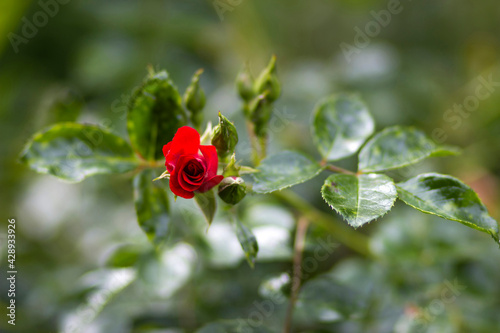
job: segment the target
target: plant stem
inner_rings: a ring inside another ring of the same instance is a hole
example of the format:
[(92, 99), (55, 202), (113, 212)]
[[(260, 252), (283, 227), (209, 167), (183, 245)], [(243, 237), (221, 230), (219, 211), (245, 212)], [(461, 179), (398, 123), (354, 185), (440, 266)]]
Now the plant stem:
[(297, 299), (301, 284), (302, 276), (302, 259), (306, 235), (307, 235), (307, 229), (309, 225), (309, 221), (303, 216), (299, 218), (297, 224), (297, 228), (295, 236), (294, 247), (293, 265), (292, 282), (291, 293), (290, 300), (288, 305), (286, 317), (283, 332), (288, 333), (291, 331), (291, 327), (293, 315), (293, 310)]
[(258, 140), (254, 132), (253, 124), (250, 121), (246, 120), (247, 130), (249, 137), (252, 149), (252, 161), (255, 167), (256, 166), (260, 163), (260, 156), (258, 144)]
[(352, 175), (356, 175), (356, 173), (351, 171), (334, 165), (328, 164), (326, 164), (328, 163), (324, 160), (320, 162), (321, 165), (326, 167), (329, 170), (333, 172), (347, 174)]
[(142, 160), (140, 164), (139, 163), (139, 167), (144, 168), (155, 168), (164, 166), (164, 161), (160, 160), (161, 161), (154, 161)]
[(133, 170), (125, 174), (128, 175), (130, 175), (129, 174), (133, 176), (138, 173), (145, 169), (163, 167), (164, 165), (164, 161), (160, 160), (161, 161), (152, 161), (146, 160), (141, 157), (140, 158), (140, 162), (137, 167)]
[(267, 153), (267, 135), (264, 137), (262, 137), (258, 138), (260, 146), (260, 160), (264, 159), (266, 157)]
[(364, 256), (369, 257), (373, 256), (369, 248), (368, 237), (361, 233), (353, 230), (346, 225), (340, 222), (331, 215), (320, 211), (313, 206), (308, 202), (293, 192), (289, 191), (277, 191), (273, 193), (275, 197), (287, 203), (298, 211), (312, 223), (330, 232), (335, 239), (356, 252)]

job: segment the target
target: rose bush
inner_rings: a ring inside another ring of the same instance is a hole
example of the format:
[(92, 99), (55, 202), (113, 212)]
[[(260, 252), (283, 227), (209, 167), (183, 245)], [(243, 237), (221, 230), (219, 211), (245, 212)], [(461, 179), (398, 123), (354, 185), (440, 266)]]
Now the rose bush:
[[(200, 295), (215, 282), (232, 272), (241, 277), (246, 271), (230, 271), (244, 257), (252, 269), (258, 261), (292, 263), (290, 271), (283, 274), (283, 266), (265, 264), (250, 274), (264, 274), (268, 277), (259, 284), (259, 296), (269, 299), (289, 297), (287, 309), (276, 303), (275, 314), (284, 325), (283, 332), (326, 331), (332, 325), (337, 332), (343, 320), (351, 328), (353, 318), (364, 327), (369, 327), (378, 313), (369, 306), (374, 298), (371, 292), (359, 290), (358, 283), (367, 281), (380, 290), (390, 290), (389, 301), (393, 309), (396, 331), (410, 319), (400, 309), (411, 304), (414, 323), (430, 325), (427, 319), (428, 304), (435, 302), (436, 274), (427, 274), (417, 279), (417, 287), (426, 282), (426, 276), (432, 277), (427, 283), (431, 291), (424, 298), (419, 291), (409, 300), (400, 298), (399, 288), (391, 291), (385, 282), (391, 275), (371, 274), (357, 278), (358, 273), (370, 272), (372, 266), (338, 265), (328, 271), (336, 244), (330, 236), (365, 258), (379, 258), (373, 265), (391, 263), (386, 271), (403, 260), (415, 259), (430, 242), (437, 241), (436, 256), (429, 252), (437, 261), (443, 244), (462, 243), (468, 236), (450, 242), (444, 229), (431, 229), (431, 225), (417, 228), (411, 219), (394, 239), (394, 224), (404, 220), (398, 211), (393, 223), (376, 232), (373, 239), (346, 228), (338, 218), (330, 216), (325, 209), (287, 188), (324, 176), (320, 192), (326, 204), (340, 215), (348, 225), (357, 228), (384, 217), (393, 207), (397, 199), (422, 212), (460, 223), (488, 234), (499, 244), (498, 225), (474, 191), (468, 185), (449, 175), (427, 173), (401, 180), (408, 170), (400, 174), (393, 170), (414, 165), (433, 156), (455, 155), (460, 151), (455, 147), (437, 144), (422, 131), (410, 126), (393, 126), (374, 134), (376, 126), (368, 107), (358, 95), (341, 93), (320, 100), (312, 113), (311, 135), (318, 152), (312, 156), (295, 150), (268, 153), (269, 137), (279, 134), (272, 121), (273, 103), (281, 92), (273, 57), (269, 65), (254, 82), (250, 73), (238, 76), (237, 85), (242, 102), (241, 110), (248, 133), (249, 144), (235, 152), (239, 137), (236, 126), (219, 112), (219, 123), (214, 128), (208, 119), (201, 139), (199, 132), (205, 125), (203, 113), (204, 94), (199, 82), (199, 70), (182, 98), (166, 71), (150, 72), (142, 86), (135, 91), (129, 104), (127, 127), (130, 141), (96, 125), (65, 122), (56, 124), (34, 135), (19, 158), (38, 172), (51, 174), (67, 181), (77, 182), (96, 174), (129, 173), (133, 175), (134, 200), (138, 223), (154, 247), (150, 248), (124, 242), (107, 260), (107, 266), (132, 272), (130, 280), (137, 286), (122, 289), (144, 290), (144, 298), (180, 295), (185, 290)], [(195, 331), (205, 320), (185, 330), (196, 332), (269, 332), (264, 321), (254, 328), (246, 304), (245, 317), (215, 322)], [(167, 187), (166, 178), (174, 195), (189, 199), (194, 197), (194, 203), (178, 205), (172, 212)], [(170, 269), (181, 263), (180, 285), (166, 292), (163, 285), (178, 275)], [(358, 164), (355, 170), (343, 169), (336, 161), (357, 156)], [(205, 229), (191, 209), (196, 203), (209, 226), (217, 219), (215, 228)], [(413, 252), (400, 251), (410, 257), (398, 258), (391, 255), (409, 244), (420, 244)], [(235, 281), (234, 274), (223, 284), (230, 289), (241, 281)], [(226, 310), (206, 314), (206, 318), (227, 316)], [(244, 254), (233, 253), (234, 241), (238, 241)], [(215, 298), (223, 299), (228, 289), (220, 288)], [(172, 297), (173, 303), (187, 308), (185, 301)], [(339, 315), (325, 320), (324, 309)], [(463, 248), (459, 248), (459, 267), (463, 265)], [(324, 251), (326, 244), (329, 255), (318, 257), (318, 250)], [(259, 258), (259, 242), (265, 250)], [(166, 169), (159, 177), (154, 178), (165, 165)], [(261, 199), (257, 194), (268, 194), (268, 199)], [(168, 272), (165, 280), (155, 278)], [(398, 282), (402, 278), (399, 272), (394, 277)], [(206, 278), (207, 271), (218, 273)], [(233, 225), (234, 235), (230, 234), (229, 224)], [(313, 259), (314, 268), (310, 269), (309, 259)], [(239, 155), (245, 151), (251, 155), (246, 157)], [(445, 257), (445, 267), (452, 267)], [(252, 165), (241, 165), (252, 159)], [(413, 305), (413, 299), (424, 305)], [(386, 313), (385, 304), (380, 313)], [(279, 317), (286, 311), (286, 318)]]
[(165, 165), (170, 175), (170, 180), (169, 184), (171, 191), (176, 195), (187, 199), (194, 198), (194, 192), (203, 193), (211, 189), (222, 181), (223, 175), (217, 175), (218, 159), (216, 148), (212, 145), (200, 145), (200, 135), (195, 129), (187, 126), (182, 126), (176, 133), (172, 141), (167, 144), (163, 147), (163, 153), (165, 156)]

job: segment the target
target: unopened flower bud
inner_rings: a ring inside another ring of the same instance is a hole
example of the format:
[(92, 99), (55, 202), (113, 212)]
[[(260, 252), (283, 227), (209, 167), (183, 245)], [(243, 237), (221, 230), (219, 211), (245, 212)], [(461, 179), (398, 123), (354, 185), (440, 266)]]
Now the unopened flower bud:
[(199, 129), (203, 121), (203, 115), (202, 111), (206, 103), (206, 99), (205, 94), (203, 90), (199, 84), (199, 76), (203, 73), (203, 69), (199, 69), (194, 75), (192, 79), (191, 83), (186, 90), (183, 98), (187, 109), (191, 112), (191, 121), (195, 127)]
[(234, 125), (225, 117), (219, 112), (219, 124), (214, 128), (212, 140), (212, 144), (216, 147), (218, 155), (221, 159), (225, 159), (225, 158), (233, 153), (237, 143), (238, 143), (238, 136), (237, 131)]
[(273, 55), (267, 67), (263, 70), (258, 78), (255, 83), (255, 90), (257, 94), (262, 94), (267, 92), (267, 100), (270, 102), (274, 102), (280, 96), (281, 92), (281, 85), (277, 77), (276, 72), (276, 57)]
[(246, 193), (246, 186), (244, 181), (241, 177), (228, 177), (223, 179), (218, 188), (218, 194), (221, 199), (225, 202), (229, 204), (234, 205), (238, 203), (245, 197)]
[(271, 117), (272, 111), (272, 106), (268, 98), (267, 92), (263, 94), (258, 96), (251, 102), (250, 108), (250, 119), (254, 125), (254, 130), (255, 134), (259, 137), (265, 137), (267, 131), (268, 123)]
[(255, 96), (254, 85), (254, 80), (251, 75), (249, 71), (247, 66), (245, 66), (239, 73), (236, 79), (236, 85), (238, 92), (240, 96), (243, 100), (248, 102), (250, 100)]

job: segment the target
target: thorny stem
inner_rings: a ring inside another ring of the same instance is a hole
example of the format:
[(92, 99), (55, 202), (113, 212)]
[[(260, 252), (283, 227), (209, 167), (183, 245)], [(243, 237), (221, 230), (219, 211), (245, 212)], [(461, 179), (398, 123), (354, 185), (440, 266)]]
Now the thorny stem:
[(284, 190), (273, 192), (275, 197), (287, 203), (299, 212), (312, 223), (330, 232), (335, 239), (356, 252), (367, 257), (374, 257), (369, 248), (368, 237), (361, 233), (355, 231), (332, 216), (317, 209), (308, 202), (293, 192)]
[(303, 216), (299, 218), (297, 224), (297, 228), (295, 236), (294, 246), (293, 267), (292, 280), (291, 293), (290, 300), (288, 305), (286, 317), (283, 332), (288, 333), (291, 331), (291, 327), (293, 314), (293, 310), (297, 299), (301, 284), (302, 276), (302, 259), (306, 235), (307, 235), (307, 229), (309, 225), (309, 221)]

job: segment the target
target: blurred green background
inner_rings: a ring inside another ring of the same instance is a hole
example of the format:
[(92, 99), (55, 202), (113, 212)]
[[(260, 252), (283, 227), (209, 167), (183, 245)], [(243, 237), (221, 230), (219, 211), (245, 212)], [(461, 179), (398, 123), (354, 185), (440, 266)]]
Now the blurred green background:
[[(388, 1), (370, 0), (303, 1), (297, 0), (70, 1), (57, 6), (31, 37), (19, 41), (29, 28), (25, 23), (43, 19), (44, 1), (3, 0), (0, 6), (0, 120), (1, 251), (2, 277), (6, 271), (7, 218), (17, 219), (17, 327), (8, 326), (5, 313), (0, 323), (1, 332), (64, 332), (76, 327), (75, 332), (192, 332), (216, 320), (241, 318), (252, 327), (265, 327), (277, 332), (282, 330), (287, 302), (264, 303), (270, 294), (287, 293), (295, 222), (293, 213), (264, 196), (251, 196), (241, 205), (242, 220), (254, 230), (261, 248), (254, 271), (249, 268), (229, 222), (221, 215), (206, 233), (206, 224), (189, 201), (179, 199), (173, 206), (173, 234), (165, 251), (156, 255), (135, 220), (130, 177), (124, 175), (115, 177), (97, 176), (78, 184), (66, 184), (50, 176), (38, 175), (16, 161), (19, 153), (33, 133), (57, 121), (74, 119), (73, 111), (81, 109), (78, 121), (99, 124), (125, 136), (126, 99), (146, 74), (146, 66), (168, 70), (182, 93), (198, 68), (206, 69), (200, 81), (207, 94), (206, 119), (216, 123), (219, 110), (237, 124), (241, 138), (239, 149), (241, 159), (249, 148), (233, 80), (244, 63), (248, 63), (255, 76), (276, 53), (283, 92), (274, 112), (284, 124), (272, 134), (270, 153), (290, 147), (316, 155), (309, 132), (311, 112), (320, 98), (339, 91), (359, 92), (372, 111), (379, 130), (388, 125), (416, 125), (434, 137), (463, 148), (462, 156), (428, 160), (412, 168), (394, 172), (397, 181), (424, 171), (436, 171), (458, 176), (477, 191), (493, 217), (500, 220), (500, 86), (492, 83), (489, 95), (469, 112), (448, 111), (475, 95), (482, 78), (500, 83), (500, 7), (497, 0), (401, 1), (399, 13), (390, 15), (389, 21), (363, 43), (349, 59), (341, 51), (342, 42), (356, 47), (357, 33), (388, 7)], [(391, 213), (356, 232), (367, 235), (373, 258), (357, 254), (340, 242), (333, 253), (311, 270), (294, 314), (294, 332), (496, 332), (500, 330), (500, 251), (488, 236), (458, 224), (415, 212), (399, 202)], [(326, 174), (293, 190), (335, 219), (340, 219), (322, 200), (319, 191)], [(311, 226), (308, 235), (305, 257), (313, 254), (320, 239), (329, 240), (327, 231)], [(4, 310), (8, 303), (6, 279), (1, 279), (0, 305)], [(355, 168), (355, 158), (341, 163), (344, 168)]]

